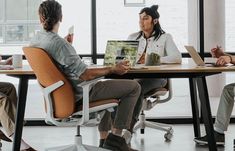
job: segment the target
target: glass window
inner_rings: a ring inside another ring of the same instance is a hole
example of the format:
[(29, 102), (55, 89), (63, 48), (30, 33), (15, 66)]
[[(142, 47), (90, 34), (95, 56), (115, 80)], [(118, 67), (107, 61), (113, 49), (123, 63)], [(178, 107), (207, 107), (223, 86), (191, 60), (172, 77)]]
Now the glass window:
[(225, 42), (226, 42), (225, 46), (226, 51), (233, 52), (235, 52), (235, 31), (234, 29), (235, 25), (235, 21), (233, 15), (230, 15), (234, 13), (235, 9), (235, 1), (233, 0), (226, 0), (225, 3)]
[[(16, 3), (15, 0), (6, 0), (6, 19), (7, 21), (26, 20), (38, 20), (38, 7), (41, 2), (41, 0), (17, 0), (17, 5), (14, 3)], [(15, 11), (12, 11), (13, 10)]]
[(41, 3), (41, 0), (28, 0), (28, 5), (27, 6), (28, 10), (27, 14), (28, 18), (26, 19), (31, 20), (38, 20), (36, 21), (40, 20), (38, 18), (38, 8)]
[(6, 43), (12, 44), (19, 43), (27, 43), (32, 38), (33, 38), (36, 32), (36, 31), (40, 30), (40, 26), (38, 25), (9, 25), (7, 26), (6, 27)]
[[(158, 2), (159, 6), (160, 20), (161, 26), (164, 31), (171, 34), (178, 48), (181, 52), (186, 52), (185, 48), (184, 50), (184, 45), (188, 44), (188, 1), (186, 0), (179, 0), (175, 1), (169, 0), (159, 0)], [(152, 4), (150, 6), (156, 2), (152, 0)]]
[(3, 32), (3, 27), (1, 25), (0, 27), (0, 44), (3, 43), (3, 33), (2, 30)]
[(26, 39), (27, 31), (26, 26), (22, 25), (8, 25), (10, 26), (6, 26), (6, 43), (17, 43), (22, 42), (26, 40), (25, 37)]
[(29, 40), (32, 39), (35, 35), (37, 32), (41, 30), (41, 26), (38, 24), (36, 25), (28, 25), (27, 28), (28, 26), (27, 37), (27, 41), (31, 41)]
[[(103, 0), (102, 2), (97, 1), (97, 25), (98, 53), (104, 53), (105, 51), (106, 43), (108, 39), (127, 39), (128, 35), (134, 32), (139, 31), (139, 12), (143, 7), (124, 7), (123, 1), (117, 1)], [(180, 0), (176, 1), (168, 0), (159, 0), (157, 3), (159, 5), (160, 21), (162, 28), (168, 33), (172, 34), (173, 38), (180, 51), (185, 51), (183, 46), (188, 43), (188, 11), (187, 0)], [(146, 6), (150, 6), (156, 4), (155, 0), (146, 0)], [(104, 2), (107, 5), (103, 5)]]
[[(7, 52), (5, 53), (9, 53), (9, 52), (11, 45), (14, 50), (16, 46), (21, 47), (23, 43), (24, 44), (29, 42), (31, 38), (35, 35), (35, 32), (39, 30), (40, 26), (38, 16), (38, 7), (42, 0), (18, 0), (16, 6), (16, 1), (14, 0), (0, 0), (0, 28), (0, 48), (5, 47), (3, 48), (7, 47), (9, 48)], [(3, 53), (1, 54), (4, 54), (4, 50)]]
[(128, 35), (134, 32), (138, 31), (138, 17), (139, 19), (138, 13), (140, 9), (140, 7), (124, 7), (124, 5), (123, 1), (117, 1), (104, 0), (100, 1), (97, 1), (97, 48), (98, 53), (103, 53), (105, 52), (106, 44), (107, 40), (112, 39), (127, 39)]
[[(6, 7), (3, 7), (3, 9), (6, 14), (6, 21), (1, 23), (0, 20), (0, 26), (5, 27), (3, 28), (7, 30), (1, 30), (3, 44), (6, 45), (12, 44), (22, 46), (22, 44), (28, 43), (30, 40), (40, 28), (39, 20), (38, 15), (38, 8), (42, 0), (21, 0), (17, 1), (17, 5), (15, 5), (15, 0), (0, 0), (0, 2), (4, 1), (6, 3)], [(66, 0), (57, 0), (62, 6), (63, 15), (63, 19), (60, 28), (59, 33), (63, 38), (68, 34), (68, 30), (70, 26), (74, 25), (74, 40), (73, 45), (79, 54), (91, 54), (91, 17), (91, 1), (85, 1), (81, 2), (76, 0), (70, 0), (70, 3)], [(1, 8), (2, 4), (0, 7)]]
[(27, 20), (27, 0), (17, 0), (17, 4), (16, 6), (16, 1), (14, 0), (6, 0), (6, 20)]
[(66, 0), (58, 0), (58, 2), (62, 5), (63, 17), (59, 32), (59, 34), (63, 37), (64, 37), (68, 34), (68, 30), (73, 24), (74, 28), (74, 38), (73, 45), (79, 54), (91, 54), (91, 9), (90, 11), (91, 5), (91, 1), (89, 0), (87, 1), (70, 0), (70, 3)]
[(4, 5), (3, 4), (3, 0), (0, 0), (0, 22), (4, 21), (3, 20), (3, 11)]

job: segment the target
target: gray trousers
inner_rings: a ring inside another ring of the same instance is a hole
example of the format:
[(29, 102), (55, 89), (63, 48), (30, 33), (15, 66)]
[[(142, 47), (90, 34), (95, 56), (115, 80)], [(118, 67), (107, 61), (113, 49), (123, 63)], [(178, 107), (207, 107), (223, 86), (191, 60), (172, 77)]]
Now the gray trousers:
[[(134, 124), (129, 126), (131, 126), (131, 129), (138, 120), (139, 115), (142, 107), (142, 103), (144, 98), (144, 94), (151, 90), (155, 88), (163, 87), (167, 84), (167, 80), (165, 79), (136, 79), (132, 81), (136, 81), (140, 84), (141, 88), (141, 92), (135, 105), (130, 108), (127, 105), (125, 108), (126, 110), (130, 110), (130, 109), (134, 108), (133, 114), (131, 118), (130, 119), (131, 124)], [(111, 114), (107, 112), (106, 113), (103, 118), (98, 127), (99, 131), (107, 131), (111, 130), (112, 121)], [(129, 128), (124, 128), (127, 129)]]
[(0, 120), (2, 125), (8, 136), (10, 136), (14, 133), (15, 123), (16, 112), (17, 98), (16, 90), (13, 84), (4, 82), (0, 82)]
[[(117, 129), (128, 129), (130, 126), (130, 124), (135, 106), (140, 94), (141, 90), (141, 88), (137, 81), (130, 80), (108, 80), (104, 81), (101, 81), (96, 83), (92, 88), (90, 92), (90, 100), (94, 101), (99, 100), (106, 99), (110, 99), (114, 98), (115, 99), (119, 99), (120, 101), (119, 105), (118, 105), (113, 123), (113, 127)], [(111, 122), (110, 113), (106, 112), (100, 123), (99, 127), (102, 127), (106, 129), (106, 127), (111, 127)], [(103, 131), (103, 128), (99, 130)]]
[(220, 98), (220, 102), (218, 107), (217, 114), (214, 127), (215, 127), (215, 130), (221, 133), (225, 131), (227, 131), (228, 126), (230, 121), (230, 119), (234, 104), (234, 91), (235, 83), (233, 83), (225, 86), (223, 90)]

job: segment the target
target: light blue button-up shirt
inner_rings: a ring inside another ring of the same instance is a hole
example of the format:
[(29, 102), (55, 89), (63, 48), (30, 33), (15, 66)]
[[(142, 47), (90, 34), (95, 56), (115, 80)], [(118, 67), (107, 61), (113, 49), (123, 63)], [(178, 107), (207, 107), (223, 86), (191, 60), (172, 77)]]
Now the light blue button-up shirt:
[(80, 75), (87, 69), (87, 65), (82, 62), (81, 59), (72, 45), (62, 38), (57, 34), (52, 32), (48, 32), (44, 30), (39, 32), (35, 36), (31, 41), (29, 46), (41, 48), (48, 52), (55, 61), (57, 65), (63, 72), (71, 82), (76, 94), (76, 100), (77, 100), (81, 99), (82, 95), (82, 88), (77, 86), (82, 80), (79, 79)]

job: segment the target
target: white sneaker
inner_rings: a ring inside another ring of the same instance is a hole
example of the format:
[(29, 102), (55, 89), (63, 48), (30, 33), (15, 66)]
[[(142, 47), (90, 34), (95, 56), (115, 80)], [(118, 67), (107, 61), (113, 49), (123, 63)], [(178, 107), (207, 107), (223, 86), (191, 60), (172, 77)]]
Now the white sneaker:
[(127, 144), (130, 144), (132, 137), (132, 136), (131, 132), (127, 130), (123, 130), (123, 136), (122, 136), (125, 140)]

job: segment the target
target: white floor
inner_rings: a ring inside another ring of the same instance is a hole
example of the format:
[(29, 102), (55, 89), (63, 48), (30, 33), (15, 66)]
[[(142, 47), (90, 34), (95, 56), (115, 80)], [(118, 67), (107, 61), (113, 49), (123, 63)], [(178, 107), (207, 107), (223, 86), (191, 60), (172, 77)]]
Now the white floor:
[[(193, 128), (191, 124), (186, 125), (174, 125), (173, 127), (174, 131), (174, 135), (171, 142), (164, 142), (164, 132), (159, 131), (148, 128), (146, 129), (145, 134), (140, 134), (139, 131), (133, 136), (131, 144), (133, 148), (137, 149), (140, 151), (208, 151), (207, 146), (196, 146), (193, 140), (194, 136), (193, 132)], [(46, 148), (56, 146), (65, 145), (73, 142), (73, 137), (75, 133), (75, 128), (69, 128), (47, 127), (25, 127), (23, 134), (24, 139), (37, 150), (42, 151)], [(98, 142), (99, 136), (97, 131), (97, 127), (82, 127), (81, 132), (83, 136), (83, 142), (86, 144), (98, 146)], [(229, 128), (228, 133), (226, 133), (226, 143), (225, 147), (218, 147), (218, 151), (233, 151), (233, 139), (235, 139), (235, 125), (231, 124)], [(12, 143), (3, 142), (3, 147), (2, 151), (11, 151), (11, 147)], [(205, 135), (203, 126), (201, 126), (202, 132)]]

